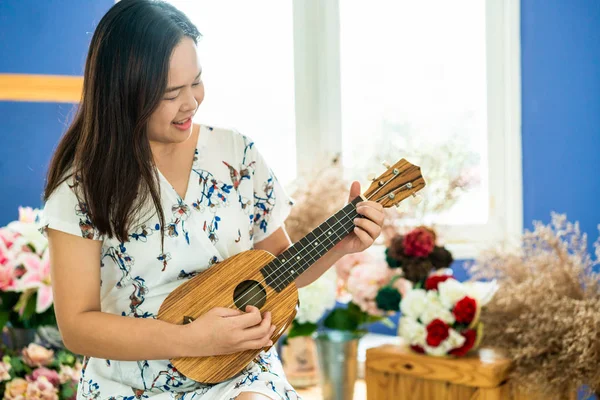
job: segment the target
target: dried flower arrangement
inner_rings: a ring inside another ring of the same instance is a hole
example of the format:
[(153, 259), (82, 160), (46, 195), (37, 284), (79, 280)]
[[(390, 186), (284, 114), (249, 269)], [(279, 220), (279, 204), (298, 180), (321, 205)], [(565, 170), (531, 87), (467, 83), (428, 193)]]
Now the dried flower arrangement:
[(550, 225), (534, 222), (534, 230), (525, 232), (519, 252), (515, 254), (495, 249), (485, 253), (473, 264), (467, 267), (475, 278), (496, 279), (500, 288), (482, 316), (486, 329), (483, 345), (499, 348), (508, 353), (514, 364), (511, 379), (523, 389), (544, 395), (547, 399), (566, 398), (566, 394), (584, 385), (600, 395), (600, 286), (600, 274), (597, 269), (600, 262), (600, 238), (594, 243), (595, 258), (588, 253), (586, 235), (581, 233), (578, 224), (568, 222), (565, 215), (553, 213)]
[(310, 232), (345, 205), (348, 197), (350, 183), (343, 179), (343, 170), (338, 157), (334, 158), (324, 165), (319, 165), (312, 170), (295, 180), (291, 192), (291, 196), (294, 200), (295, 204), (285, 222), (285, 227), (292, 242), (296, 242)]

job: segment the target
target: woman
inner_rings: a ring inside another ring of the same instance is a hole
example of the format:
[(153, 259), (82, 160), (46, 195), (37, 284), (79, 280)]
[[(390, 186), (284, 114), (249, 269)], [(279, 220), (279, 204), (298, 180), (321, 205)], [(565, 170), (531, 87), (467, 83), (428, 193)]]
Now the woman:
[[(49, 170), (45, 196), (44, 221), (51, 251), (51, 274), (58, 324), (67, 348), (85, 357), (77, 398), (234, 399), (293, 399), (298, 397), (285, 378), (275, 350), (263, 352), (239, 376), (215, 385), (205, 385), (183, 376), (168, 362), (170, 358), (216, 355), (272, 346), (270, 315), (250, 306), (245, 312), (217, 307), (188, 325), (174, 325), (155, 319), (161, 304), (173, 289), (212, 265), (239, 252), (253, 248), (279, 254), (291, 244), (282, 224), (293, 204), (249, 138), (235, 131), (191, 123), (205, 95), (196, 45), (199, 32), (184, 14), (168, 4), (147, 0), (121, 0), (101, 19), (92, 39), (86, 63), (82, 101), (73, 122), (57, 148)], [(295, 281), (299, 288), (315, 280), (341, 256), (366, 249), (380, 233), (384, 213), (377, 203), (365, 202), (358, 209), (362, 216), (353, 232)], [(361, 193), (358, 183), (352, 184), (351, 199)]]

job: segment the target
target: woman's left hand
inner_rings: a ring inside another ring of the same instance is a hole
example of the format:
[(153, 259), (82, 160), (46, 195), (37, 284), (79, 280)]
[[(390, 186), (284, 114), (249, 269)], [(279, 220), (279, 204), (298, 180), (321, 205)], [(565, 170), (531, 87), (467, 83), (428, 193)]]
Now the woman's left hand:
[[(363, 201), (357, 204), (357, 212), (364, 218), (356, 218), (354, 230), (332, 249), (342, 256), (348, 254), (361, 252), (370, 247), (381, 233), (384, 217), (383, 207), (379, 203), (371, 201)], [(349, 197), (349, 202), (353, 200), (360, 195), (361, 191), (359, 182), (355, 181), (351, 185)]]

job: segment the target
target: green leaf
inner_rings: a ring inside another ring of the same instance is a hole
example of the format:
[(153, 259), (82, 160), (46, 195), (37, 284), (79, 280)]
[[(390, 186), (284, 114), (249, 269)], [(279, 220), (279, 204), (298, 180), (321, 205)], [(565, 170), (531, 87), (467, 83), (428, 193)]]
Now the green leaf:
[(75, 356), (71, 353), (67, 351), (63, 350), (60, 350), (56, 356), (56, 361), (60, 364), (70, 366), (72, 367), (75, 364), (76, 360)]
[(0, 311), (0, 333), (10, 319), (10, 312), (8, 311)]
[(66, 399), (70, 398), (75, 395), (75, 391), (74, 386), (72, 382), (67, 382), (67, 383), (60, 385), (60, 391), (61, 395), (60, 398), (62, 399)]
[(357, 314), (353, 312), (350, 306), (347, 308), (338, 308), (333, 310), (327, 317), (324, 322), (324, 326), (330, 329), (334, 329), (348, 331), (354, 331), (358, 328), (359, 324), (359, 319), (357, 318)]
[(293, 320), (292, 326), (288, 334), (288, 338), (291, 338), (301, 336), (309, 336), (317, 330), (317, 324), (308, 322), (306, 323), (299, 323)]
[(16, 375), (21, 375), (25, 369), (25, 365), (19, 357), (12, 357), (10, 361), (12, 369), (13, 369)]
[(29, 320), (34, 315), (35, 315), (36, 311), (37, 293), (30, 297), (25, 308), (23, 315), (23, 319), (25, 320)]

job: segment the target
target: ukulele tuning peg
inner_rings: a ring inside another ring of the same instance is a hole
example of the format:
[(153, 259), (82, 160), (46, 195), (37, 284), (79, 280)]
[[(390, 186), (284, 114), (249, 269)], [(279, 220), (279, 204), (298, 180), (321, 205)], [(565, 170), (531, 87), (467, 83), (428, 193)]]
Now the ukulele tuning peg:
[(422, 202), (423, 199), (421, 195), (413, 193), (412, 196), (412, 203), (415, 205), (417, 205)]
[(388, 162), (384, 160), (382, 163), (385, 168), (388, 169), (392, 166), (388, 163)]
[(367, 179), (371, 181), (375, 181), (377, 176), (375, 173), (370, 173), (369, 175), (368, 173)]

